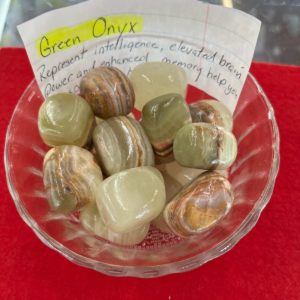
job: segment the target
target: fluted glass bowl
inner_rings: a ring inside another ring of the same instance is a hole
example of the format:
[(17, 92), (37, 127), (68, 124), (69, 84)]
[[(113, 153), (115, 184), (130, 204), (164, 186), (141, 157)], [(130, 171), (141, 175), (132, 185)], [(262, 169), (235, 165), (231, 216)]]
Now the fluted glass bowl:
[[(279, 166), (279, 137), (278, 130), (272, 107), (262, 89), (251, 74), (249, 74), (240, 97), (234, 116), (234, 127), (233, 131), (238, 141), (238, 157), (229, 171), (229, 179), (233, 186), (235, 198), (232, 210), (214, 229), (206, 233), (186, 239), (182, 239), (174, 235), (160, 232), (156, 227), (151, 227), (149, 234), (143, 242), (136, 246), (126, 247), (112, 244), (84, 230), (80, 225), (76, 214), (66, 215), (52, 212), (45, 197), (42, 176), (42, 166), (43, 158), (48, 148), (42, 141), (39, 135), (37, 125), (37, 116), (39, 108), (43, 100), (36, 81), (32, 81), (20, 99), (12, 117), (7, 131), (5, 149), (5, 165), (8, 185), (19, 214), (32, 229), (42, 242), (76, 264), (90, 268), (109, 275), (120, 276), (155, 277), (171, 273), (182, 272), (193, 269), (227, 252), (244, 236), (253, 228), (272, 194)], [(206, 94), (191, 88), (188, 94), (189, 103), (202, 98), (208, 98)]]

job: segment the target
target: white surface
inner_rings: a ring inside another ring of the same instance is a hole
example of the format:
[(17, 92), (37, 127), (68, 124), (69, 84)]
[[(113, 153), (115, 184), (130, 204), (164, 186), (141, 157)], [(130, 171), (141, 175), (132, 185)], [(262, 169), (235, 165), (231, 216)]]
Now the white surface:
[[(60, 91), (69, 91), (78, 92), (78, 84), (80, 80), (78, 72), (102, 65), (113, 65), (121, 69), (126, 73), (130, 72), (133, 67), (142, 62), (149, 61), (165, 61), (181, 65), (187, 72), (189, 82), (226, 104), (230, 110), (234, 111), (238, 98), (246, 78), (253, 55), (261, 23), (255, 18), (240, 11), (195, 1), (167, 0), (161, 2), (129, 0), (125, 2), (121, 0), (110, 1), (106, 0), (87, 2), (61, 9), (52, 11), (23, 24), (18, 28), (26, 48), (37, 80), (43, 94), (47, 95)], [(73, 26), (101, 16), (121, 15), (124, 14), (134, 14), (144, 17), (144, 27), (142, 33), (124, 34), (120, 37), (117, 49), (106, 51), (100, 55), (95, 53), (95, 49), (105, 49), (105, 45), (113, 43), (116, 47), (118, 36), (113, 36), (94, 39), (44, 58), (38, 56), (36, 48), (36, 40), (48, 32), (58, 27)], [(120, 43), (141, 42), (153, 41), (158, 45), (158, 50), (146, 48), (133, 49), (129, 47), (119, 50)], [(82, 53), (83, 49), (87, 50), (79, 61), (53, 74), (52, 73), (62, 62)], [(140, 62), (123, 64), (120, 58), (133, 58), (138, 57)], [(231, 64), (232, 68), (238, 71), (241, 76), (236, 76), (228, 67), (220, 66), (225, 60)], [(69, 78), (68, 84), (58, 88), (54, 86)], [(50, 74), (46, 79), (42, 78), (48, 69)]]

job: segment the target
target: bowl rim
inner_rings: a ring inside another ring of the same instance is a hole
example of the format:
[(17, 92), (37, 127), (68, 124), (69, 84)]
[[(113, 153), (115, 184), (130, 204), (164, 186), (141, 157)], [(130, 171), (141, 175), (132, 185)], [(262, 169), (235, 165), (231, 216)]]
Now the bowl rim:
[(9, 138), (12, 124), (23, 98), (37, 81), (34, 78), (27, 87), (18, 101), (11, 118), (6, 132), (4, 152), (4, 163), (8, 188), (19, 214), (23, 220), (33, 231), (36, 235), (45, 245), (59, 253), (70, 261), (78, 265), (86, 267), (108, 275), (121, 276), (139, 277), (143, 278), (158, 277), (174, 273), (185, 272), (196, 268), (226, 253), (234, 247), (256, 224), (263, 210), (270, 200), (273, 192), (276, 179), (279, 170), (280, 160), (280, 140), (279, 131), (273, 108), (266, 94), (253, 75), (249, 71), (248, 75), (252, 80), (266, 105), (269, 111), (269, 116), (273, 129), (273, 156), (271, 168), (267, 182), (264, 189), (252, 210), (236, 230), (232, 232), (229, 236), (214, 247), (199, 254), (175, 262), (150, 266), (121, 265), (104, 263), (81, 255), (67, 248), (43, 231), (31, 217), (21, 203), (19, 195), (14, 187), (12, 182), (8, 157), (8, 150)]

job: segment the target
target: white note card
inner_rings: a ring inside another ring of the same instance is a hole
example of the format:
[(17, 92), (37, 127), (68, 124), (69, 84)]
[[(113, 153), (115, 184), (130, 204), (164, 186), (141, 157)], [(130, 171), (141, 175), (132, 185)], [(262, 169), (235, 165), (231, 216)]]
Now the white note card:
[(225, 104), (233, 112), (246, 79), (253, 56), (261, 23), (256, 18), (238, 10), (195, 1), (169, 0), (160, 1), (146, 0), (97, 0), (93, 0), (46, 13), (18, 26), (23, 41), (38, 84), (45, 97), (60, 92), (73, 92), (78, 93), (80, 80), (90, 69), (102, 66), (113, 66), (118, 68), (129, 75), (135, 66), (142, 63), (156, 61), (178, 65), (185, 70), (190, 84), (196, 86)]

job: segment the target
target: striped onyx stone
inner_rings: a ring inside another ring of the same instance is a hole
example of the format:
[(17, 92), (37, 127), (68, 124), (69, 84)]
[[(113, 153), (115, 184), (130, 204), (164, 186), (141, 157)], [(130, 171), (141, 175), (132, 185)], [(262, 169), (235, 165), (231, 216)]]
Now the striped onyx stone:
[(224, 177), (218, 173), (209, 171), (202, 174), (197, 177), (189, 184), (185, 185), (179, 193), (175, 195), (173, 199), (167, 205), (164, 210), (164, 220), (175, 234), (183, 237), (187, 237), (191, 235), (199, 234), (213, 228), (230, 210), (233, 204), (234, 196), (230, 182)]
[(191, 123), (191, 117), (189, 109), (183, 97), (178, 94), (165, 94), (150, 101), (143, 107), (141, 124), (145, 130), (153, 147), (156, 154), (160, 156), (168, 156), (172, 151), (172, 146), (174, 138), (178, 130), (186, 124)]
[(233, 130), (232, 129), (233, 125), (232, 115), (229, 110), (224, 104), (219, 101), (211, 99), (212, 100), (201, 100), (196, 102), (189, 105), (193, 123), (203, 122), (206, 123), (210, 123), (224, 128), (229, 131)]
[(149, 140), (139, 122), (132, 118), (124, 116), (120, 116), (118, 117), (114, 117), (103, 121), (94, 129), (93, 136), (93, 140), (98, 159), (101, 166), (106, 175), (111, 175), (126, 169), (142, 166), (150, 166), (154, 165), (154, 154)]
[(48, 151), (44, 159), (43, 166), (43, 180), (48, 200), (52, 210), (59, 212), (66, 213), (78, 210), (90, 202), (95, 202), (95, 188), (101, 184), (103, 178), (102, 173), (93, 156), (89, 151), (77, 146), (65, 145), (67, 146), (58, 146), (53, 148)]
[(98, 67), (88, 72), (82, 79), (80, 85), (80, 94), (91, 106), (96, 116), (106, 119), (115, 116), (126, 115), (130, 113), (134, 106), (135, 100), (135, 95), (131, 83), (125, 74), (117, 68), (111, 67)]
[(184, 126), (178, 131), (174, 140), (173, 151), (175, 159), (180, 165), (191, 168), (197, 168), (207, 170), (211, 170), (216, 169), (223, 170), (231, 166), (236, 158), (237, 152), (237, 142), (234, 135), (230, 132), (221, 127), (212, 124), (204, 123), (193, 123)]

